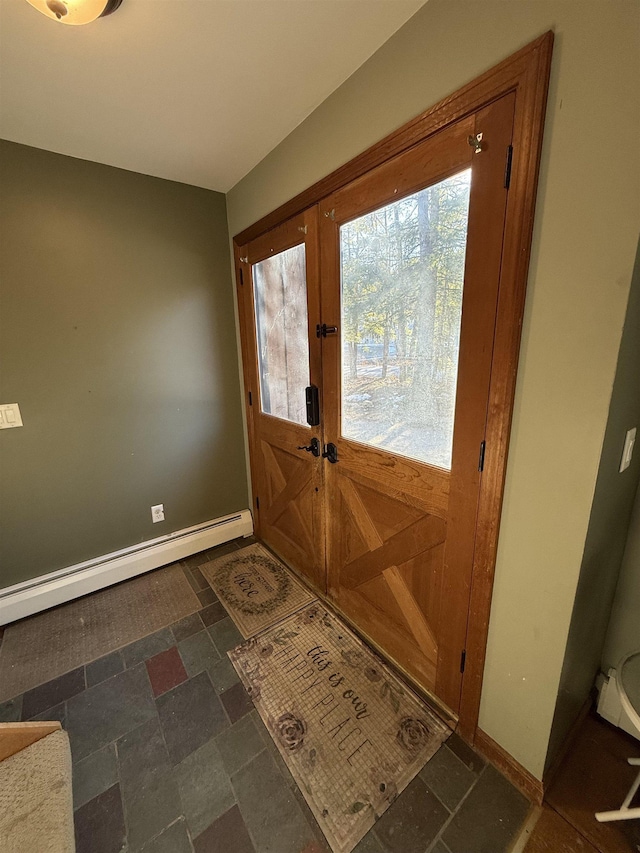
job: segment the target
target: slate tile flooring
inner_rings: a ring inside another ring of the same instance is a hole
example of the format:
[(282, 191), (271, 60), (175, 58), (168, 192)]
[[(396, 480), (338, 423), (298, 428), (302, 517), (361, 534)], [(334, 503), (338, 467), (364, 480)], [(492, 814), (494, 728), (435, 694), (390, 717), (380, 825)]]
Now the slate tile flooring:
[[(0, 722), (27, 719), (59, 719), (69, 734), (73, 761), (73, 788), (77, 853), (329, 853), (327, 843), (225, 654), (243, 639), (197, 566), (246, 543), (241, 540), (181, 562), (184, 573), (200, 600), (200, 612), (0, 705)], [(357, 847), (355, 853), (506, 853), (526, 816), (530, 804), (513, 786), (454, 734), (391, 806)]]

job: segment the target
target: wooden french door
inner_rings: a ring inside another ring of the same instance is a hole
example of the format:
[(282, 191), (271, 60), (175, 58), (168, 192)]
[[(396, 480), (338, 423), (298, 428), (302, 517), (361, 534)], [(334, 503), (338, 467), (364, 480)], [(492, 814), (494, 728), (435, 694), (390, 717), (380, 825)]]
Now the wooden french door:
[(403, 669), (455, 713), (459, 706), (466, 633), (506, 207), (505, 155), (511, 142), (515, 96), (509, 94), (334, 193), (320, 204), (320, 230), (323, 321), (340, 331), (323, 341), (325, 439), (336, 444), (338, 461), (325, 466), (328, 594), (343, 612)]
[[(257, 535), (324, 593), (353, 624), (414, 680), (455, 714), (460, 705), (473, 564), (508, 193), (505, 168), (512, 139), (516, 95), (511, 91), (344, 186), (302, 214), (237, 249), (241, 327), (245, 368)], [(307, 425), (304, 392), (309, 385), (320, 388), (321, 419), (315, 427)]]
[(320, 312), (317, 211), (314, 207), (237, 250), (240, 267), (238, 289), (255, 511), (254, 515), (256, 534), (321, 591), (325, 590), (323, 483), (322, 457), (320, 453), (321, 425), (308, 426), (305, 389), (321, 385), (321, 344), (314, 331)]

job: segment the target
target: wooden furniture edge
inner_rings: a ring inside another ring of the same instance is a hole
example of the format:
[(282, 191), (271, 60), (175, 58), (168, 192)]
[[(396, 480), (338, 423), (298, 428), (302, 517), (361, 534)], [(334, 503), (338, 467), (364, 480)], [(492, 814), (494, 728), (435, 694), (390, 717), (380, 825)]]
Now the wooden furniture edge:
[[(553, 40), (553, 31), (547, 31), (536, 39), (420, 114), (407, 122), (359, 154), (234, 236), (233, 241), (236, 246), (242, 246), (274, 227), (319, 202), (334, 192), (377, 166), (407, 150), (449, 124), (476, 110), (480, 104), (497, 99), (515, 86), (508, 78), (518, 79), (521, 66), (526, 66), (533, 56), (543, 48), (543, 53), (550, 51)], [(493, 88), (494, 92), (487, 97), (487, 92)]]
[(6, 759), (52, 733), (62, 729), (61, 723), (57, 721), (29, 722), (5, 723), (0, 724), (0, 761)]
[(542, 781), (538, 779), (486, 733), (482, 729), (477, 729), (475, 739), (474, 748), (523, 793), (529, 800), (537, 805), (541, 805), (544, 797), (544, 786)]

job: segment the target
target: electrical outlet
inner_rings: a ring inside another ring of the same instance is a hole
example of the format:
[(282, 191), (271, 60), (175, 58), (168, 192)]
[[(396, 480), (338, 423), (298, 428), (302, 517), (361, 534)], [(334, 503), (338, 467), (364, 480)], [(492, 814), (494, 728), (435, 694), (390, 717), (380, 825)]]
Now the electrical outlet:
[(154, 523), (160, 522), (165, 520), (164, 509), (163, 504), (159, 504), (151, 507), (151, 512), (153, 524)]

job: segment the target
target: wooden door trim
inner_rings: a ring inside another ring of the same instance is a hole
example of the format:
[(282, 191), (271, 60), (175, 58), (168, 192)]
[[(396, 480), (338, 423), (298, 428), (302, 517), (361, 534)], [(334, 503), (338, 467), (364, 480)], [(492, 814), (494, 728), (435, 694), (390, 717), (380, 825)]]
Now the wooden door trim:
[[(454, 93), (410, 121), (253, 224), (234, 237), (234, 242), (239, 245), (249, 242), (272, 228), (316, 203), (374, 168), (424, 140), (437, 131), (501, 97), (511, 90), (518, 90), (527, 106), (526, 112), (531, 132), (532, 152), (541, 141), (542, 133), (533, 132), (534, 120), (544, 114), (553, 39), (553, 32), (549, 31)], [(537, 162), (530, 188), (534, 196), (537, 179)]]
[(547, 32), (537, 43), (537, 50), (530, 56), (517, 90), (513, 135), (513, 157), (507, 206), (489, 395), (485, 453), (478, 508), (466, 651), (466, 665), (463, 679), (459, 717), (459, 733), (472, 744), (476, 739), (490, 617), (491, 603), (516, 383), (517, 370), (534, 220), (536, 195), (553, 46), (553, 32)]
[(252, 241), (247, 248), (246, 259), (247, 264), (252, 265), (260, 262), (272, 256), (295, 246), (305, 243), (306, 231), (306, 218), (302, 213), (295, 216)]
[[(327, 214), (327, 207), (335, 209), (332, 220), (341, 224), (354, 218), (358, 218), (416, 192), (445, 180), (472, 166), (474, 152), (467, 140), (475, 128), (475, 113), (430, 133), (425, 138), (345, 185), (322, 200), (321, 211)], [(372, 183), (375, 187), (375, 201), (371, 195)]]
[(239, 268), (240, 247), (335, 192), (364, 174), (427, 139), (441, 129), (481, 109), (510, 92), (516, 95), (513, 137), (513, 157), (508, 197), (486, 431), (486, 453), (480, 488), (464, 673), (459, 715), (459, 732), (467, 741), (474, 743), (477, 730), (504, 485), (528, 270), (529, 265), (542, 140), (553, 45), (553, 32), (549, 31), (408, 123), (238, 234), (234, 239), (237, 272)]
[(248, 436), (249, 458), (252, 486), (252, 511), (255, 535), (260, 539), (260, 516), (256, 506), (257, 497), (254, 480), (258, 462), (257, 438), (254, 419), (254, 401), (258, 406), (257, 394), (254, 390), (253, 373), (253, 358), (251, 352), (251, 340), (247, 324), (252, 314), (250, 281), (245, 281), (245, 262), (241, 259), (246, 257), (247, 245), (234, 243), (234, 257), (236, 290), (240, 336), (240, 344), (243, 378), (243, 394)]

